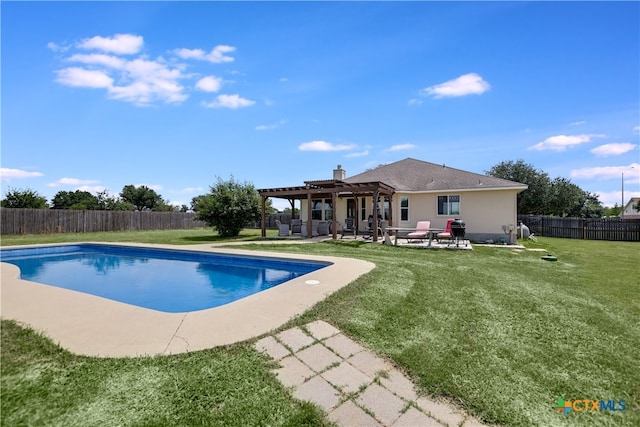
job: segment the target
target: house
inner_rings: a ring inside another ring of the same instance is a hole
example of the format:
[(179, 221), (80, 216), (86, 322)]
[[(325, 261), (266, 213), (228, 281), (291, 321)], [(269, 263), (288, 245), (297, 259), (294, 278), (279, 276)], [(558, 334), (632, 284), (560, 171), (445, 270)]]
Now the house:
[(625, 219), (640, 219), (640, 211), (635, 208), (640, 205), (640, 197), (632, 197), (629, 201), (624, 207), (621, 213), (621, 217)]
[[(419, 220), (430, 220), (432, 228), (444, 228), (448, 218), (462, 218), (466, 225), (466, 235), (470, 240), (483, 241), (490, 239), (496, 240), (507, 237), (509, 241), (514, 241), (517, 216), (517, 194), (527, 189), (527, 185), (415, 159), (407, 158), (394, 163), (383, 165), (348, 178), (340, 165), (333, 171), (333, 180), (306, 181), (304, 186), (258, 190), (263, 202), (270, 197), (287, 198), (294, 209), (296, 199), (300, 201), (301, 219), (306, 220), (310, 235), (312, 220), (331, 222), (334, 239), (339, 226), (348, 217), (355, 218), (359, 232), (365, 229), (369, 216), (373, 216), (375, 231), (379, 226), (414, 227)], [(379, 237), (374, 232), (374, 241)]]

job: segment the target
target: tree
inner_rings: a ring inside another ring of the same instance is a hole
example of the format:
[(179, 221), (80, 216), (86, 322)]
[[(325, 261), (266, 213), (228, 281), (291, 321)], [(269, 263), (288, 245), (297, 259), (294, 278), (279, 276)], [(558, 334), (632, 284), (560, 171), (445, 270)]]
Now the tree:
[(551, 180), (545, 172), (535, 169), (531, 164), (527, 164), (520, 158), (517, 162), (510, 161), (501, 163), (491, 168), (486, 174), (496, 177), (518, 182), (528, 185), (528, 189), (518, 194), (518, 213), (523, 214), (553, 215), (560, 216), (593, 217), (601, 217), (604, 210), (597, 194), (592, 194), (583, 190), (566, 178), (558, 177)]
[(610, 207), (604, 208), (603, 216), (612, 217), (619, 217), (622, 211), (622, 207), (615, 203), (613, 207)]
[(601, 218), (604, 214), (604, 208), (598, 197), (598, 195), (593, 193), (585, 192), (585, 199), (579, 216), (586, 218)]
[(87, 191), (76, 190), (75, 192), (65, 191), (59, 191), (52, 200), (52, 209), (64, 209), (87, 210), (95, 210), (100, 209), (98, 198)]
[(540, 170), (536, 170), (534, 166), (530, 164), (526, 164), (523, 159), (518, 159), (516, 162), (510, 161), (500, 163), (492, 167), (487, 173), (488, 175), (517, 182), (528, 185), (528, 189), (518, 194), (517, 199), (519, 214), (544, 214), (546, 202), (549, 196), (551, 181), (546, 173)]
[(98, 192), (96, 198), (97, 198), (98, 204), (100, 210), (117, 210), (121, 211), (128, 210), (134, 210), (134, 206), (130, 203), (120, 199), (115, 196), (109, 195), (107, 190), (101, 191), (103, 192)]
[(160, 195), (159, 195), (152, 189), (144, 185), (137, 187), (130, 185), (125, 185), (120, 194), (122, 200), (133, 205), (134, 209), (139, 211), (150, 210), (162, 210), (165, 208), (166, 204)]
[(224, 181), (219, 177), (216, 186), (211, 186), (209, 194), (197, 196), (192, 199), (192, 208), (196, 213), (195, 218), (204, 221), (207, 225), (212, 227), (223, 237), (236, 237), (248, 222), (257, 221), (260, 216), (260, 198), (252, 183), (238, 183), (231, 177), (228, 181)]
[(0, 201), (0, 206), (7, 208), (17, 208), (40, 209), (44, 209), (48, 207), (47, 199), (34, 190), (28, 189), (12, 189), (10, 188), (5, 197), (5, 198)]

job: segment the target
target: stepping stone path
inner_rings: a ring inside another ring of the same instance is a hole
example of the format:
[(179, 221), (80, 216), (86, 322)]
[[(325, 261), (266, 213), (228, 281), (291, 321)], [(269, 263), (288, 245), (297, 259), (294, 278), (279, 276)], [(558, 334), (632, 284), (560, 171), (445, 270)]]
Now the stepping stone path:
[(481, 422), (449, 404), (417, 395), (412, 382), (400, 371), (383, 359), (378, 357), (345, 335), (341, 331), (324, 321), (315, 321), (306, 325), (302, 328), (296, 327), (263, 338), (255, 343), (255, 348), (265, 353), (278, 362), (279, 366), (275, 371), (278, 378), (285, 386), (293, 389), (293, 395), (298, 399), (310, 401), (326, 411), (328, 419), (342, 426), (382, 426), (389, 427), (412, 426), (459, 426), (463, 427), (484, 426)]

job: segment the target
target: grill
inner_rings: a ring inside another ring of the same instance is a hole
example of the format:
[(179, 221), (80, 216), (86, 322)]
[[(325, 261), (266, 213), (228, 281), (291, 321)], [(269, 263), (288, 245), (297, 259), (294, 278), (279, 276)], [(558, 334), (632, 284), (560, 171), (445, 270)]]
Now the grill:
[(465, 222), (461, 219), (457, 218), (452, 221), (450, 225), (451, 229), (451, 235), (457, 247), (459, 247), (461, 240), (467, 247), (467, 243), (465, 239), (465, 235), (466, 227)]

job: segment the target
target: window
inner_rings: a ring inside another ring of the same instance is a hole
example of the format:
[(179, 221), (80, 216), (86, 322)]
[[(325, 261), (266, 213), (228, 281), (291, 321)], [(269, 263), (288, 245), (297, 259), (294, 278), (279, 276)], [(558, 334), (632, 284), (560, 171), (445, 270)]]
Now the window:
[(400, 220), (403, 221), (409, 221), (409, 197), (407, 196), (401, 196), (400, 201)]
[(378, 202), (378, 215), (382, 217), (385, 221), (389, 219), (389, 201), (388, 197), (384, 196), (382, 203)]
[(438, 215), (460, 215), (460, 195), (450, 195), (448, 196), (438, 196)]
[(324, 216), (324, 220), (329, 221), (333, 219), (333, 213), (332, 200), (330, 199), (326, 199), (325, 201), (324, 208), (325, 212)]
[(332, 203), (331, 199), (312, 199), (312, 220), (324, 220), (329, 221), (333, 219), (333, 214)]
[(312, 202), (312, 219), (317, 220), (322, 220), (323, 200), (321, 199), (313, 199)]
[(361, 200), (361, 220), (363, 220), (363, 221), (367, 219), (366, 210), (366, 198), (362, 197)]

